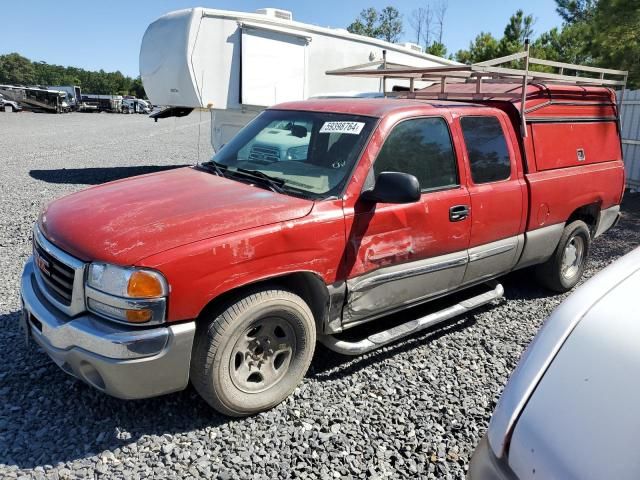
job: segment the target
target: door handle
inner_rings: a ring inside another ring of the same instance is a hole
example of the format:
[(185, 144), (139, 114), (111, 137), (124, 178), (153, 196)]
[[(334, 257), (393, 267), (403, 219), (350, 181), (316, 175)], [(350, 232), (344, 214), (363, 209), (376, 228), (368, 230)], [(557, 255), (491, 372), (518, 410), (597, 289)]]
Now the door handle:
[(465, 219), (469, 216), (470, 210), (469, 206), (465, 205), (458, 205), (450, 207), (449, 212), (449, 218), (451, 222), (455, 222), (460, 221)]

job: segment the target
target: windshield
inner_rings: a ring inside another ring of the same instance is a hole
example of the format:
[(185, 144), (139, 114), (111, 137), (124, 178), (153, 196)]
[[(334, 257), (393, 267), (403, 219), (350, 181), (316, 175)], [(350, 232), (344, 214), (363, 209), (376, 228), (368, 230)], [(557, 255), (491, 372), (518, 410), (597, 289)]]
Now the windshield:
[(342, 195), (342, 191), (375, 123), (375, 118), (351, 115), (316, 112), (266, 110), (244, 128), (227, 144), (215, 154), (212, 160), (232, 176), (239, 179), (234, 173), (252, 172), (260, 176), (267, 176), (277, 181), (284, 193), (300, 194), (316, 199)]

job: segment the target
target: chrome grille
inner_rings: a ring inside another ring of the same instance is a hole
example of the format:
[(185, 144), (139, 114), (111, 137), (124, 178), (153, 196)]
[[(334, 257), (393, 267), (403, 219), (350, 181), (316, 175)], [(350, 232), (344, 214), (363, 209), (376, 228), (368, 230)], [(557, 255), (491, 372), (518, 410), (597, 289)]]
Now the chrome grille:
[(44, 236), (37, 226), (34, 226), (33, 249), (34, 276), (39, 290), (49, 302), (69, 316), (75, 316), (85, 311), (84, 290), (84, 281), (85, 263), (61, 250)]
[(263, 145), (252, 145), (249, 156), (249, 160), (261, 162), (267, 161), (268, 162), (275, 162), (280, 161), (280, 152), (279, 148)]
[(75, 270), (51, 255), (47, 252), (36, 242), (34, 242), (34, 255), (35, 263), (42, 279), (52, 294), (60, 301), (68, 306), (71, 304), (72, 299)]

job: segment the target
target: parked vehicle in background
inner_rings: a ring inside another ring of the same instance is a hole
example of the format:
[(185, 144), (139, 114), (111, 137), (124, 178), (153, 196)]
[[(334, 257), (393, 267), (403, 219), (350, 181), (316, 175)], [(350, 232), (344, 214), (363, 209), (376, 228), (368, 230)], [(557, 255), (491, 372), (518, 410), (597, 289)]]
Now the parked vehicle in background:
[(151, 112), (150, 104), (146, 101), (142, 99), (132, 98), (124, 98), (122, 101), (122, 113), (131, 113), (150, 114)]
[(22, 110), (22, 108), (19, 104), (19, 103), (11, 100), (5, 99), (3, 95), (1, 93), (0, 95), (0, 111), (5, 112), (18, 112)]
[(15, 102), (19, 102), (22, 106), (37, 111), (42, 111), (52, 113), (66, 113), (70, 111), (70, 107), (67, 98), (66, 92), (54, 90), (50, 90), (38, 87), (27, 87), (7, 85), (0, 85), (0, 92), (6, 100), (11, 100)]
[(78, 86), (68, 85), (70, 86), (48, 86), (47, 88), (51, 90), (64, 91), (67, 95), (69, 106), (72, 111), (76, 111), (81, 108), (82, 100), (82, 95), (81, 88)]
[(634, 378), (640, 367), (640, 352), (636, 341), (640, 338), (640, 322), (634, 300), (640, 288), (640, 247), (597, 274), (577, 290), (552, 313), (525, 352), (503, 391), (487, 432), (473, 455), (469, 473), (469, 480), (534, 479), (636, 479), (640, 477), (640, 462), (636, 453), (640, 429), (637, 407), (640, 402), (640, 390)]
[(120, 113), (122, 109), (123, 96), (119, 95), (84, 94), (82, 94), (82, 111), (91, 112), (101, 112)]
[[(153, 104), (169, 107), (156, 118), (188, 114), (194, 107), (211, 109), (211, 139), (215, 152), (263, 109), (276, 103), (301, 100), (331, 92), (361, 92), (382, 91), (382, 82), (376, 79), (368, 80), (325, 76), (325, 70), (353, 64), (366, 64), (366, 68), (375, 68), (382, 65), (422, 67), (459, 65), (454, 61), (424, 53), (420, 46), (406, 43), (398, 44), (350, 33), (343, 29), (321, 27), (294, 21), (291, 11), (269, 8), (260, 9), (253, 13), (197, 8), (169, 12), (149, 25), (143, 37), (140, 52), (140, 71), (146, 94)], [(406, 81), (390, 79), (387, 86), (408, 85)]]

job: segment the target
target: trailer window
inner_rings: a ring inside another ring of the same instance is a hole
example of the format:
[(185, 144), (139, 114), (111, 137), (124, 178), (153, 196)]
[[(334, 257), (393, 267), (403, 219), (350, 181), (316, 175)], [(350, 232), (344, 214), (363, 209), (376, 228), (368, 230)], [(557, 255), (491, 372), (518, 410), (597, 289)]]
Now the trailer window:
[(498, 119), (492, 116), (471, 116), (461, 118), (461, 124), (463, 135), (467, 149), (473, 182), (479, 184), (493, 182), (508, 179), (511, 175), (511, 166), (509, 152), (502, 128)]
[(458, 177), (456, 165), (456, 160), (448, 128), (444, 119), (437, 117), (404, 120), (394, 128), (387, 138), (374, 164), (374, 172), (376, 176), (383, 171), (392, 171), (408, 173), (415, 176), (418, 180), (423, 191), (452, 187), (458, 185)]

